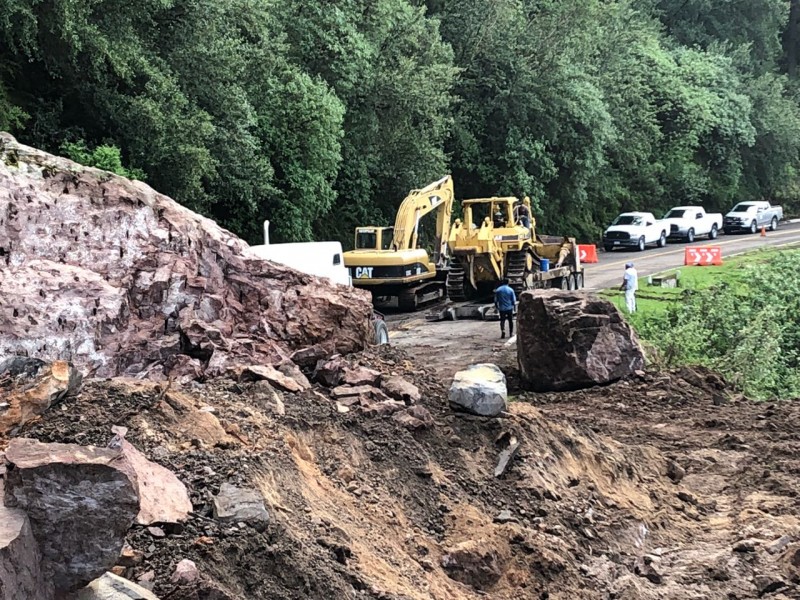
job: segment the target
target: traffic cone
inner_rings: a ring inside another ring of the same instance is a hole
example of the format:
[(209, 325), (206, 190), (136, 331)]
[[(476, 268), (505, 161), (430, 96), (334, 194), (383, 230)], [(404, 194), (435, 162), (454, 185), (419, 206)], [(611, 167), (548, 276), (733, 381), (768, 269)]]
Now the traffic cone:
[(764, 225), (762, 225), (761, 230), (761, 237), (766, 237), (766, 229)]

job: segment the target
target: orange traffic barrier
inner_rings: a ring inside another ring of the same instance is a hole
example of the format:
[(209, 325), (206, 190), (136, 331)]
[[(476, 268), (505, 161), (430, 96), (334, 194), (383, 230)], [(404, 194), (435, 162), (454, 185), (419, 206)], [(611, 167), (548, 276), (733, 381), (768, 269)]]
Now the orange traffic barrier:
[(685, 257), (684, 264), (687, 266), (693, 265), (698, 266), (721, 265), (723, 264), (721, 247), (717, 246), (710, 246), (706, 247), (689, 247), (685, 248)]
[(597, 249), (595, 245), (578, 245), (579, 255), (579, 259), (581, 263), (595, 263), (599, 262), (597, 253)]
[(764, 225), (762, 225), (761, 230), (761, 237), (766, 237), (766, 229)]

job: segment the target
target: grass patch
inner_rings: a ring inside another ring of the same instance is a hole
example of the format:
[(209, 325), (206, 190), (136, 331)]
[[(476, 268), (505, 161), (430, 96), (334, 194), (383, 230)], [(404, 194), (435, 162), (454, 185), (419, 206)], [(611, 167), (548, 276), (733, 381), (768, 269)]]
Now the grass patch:
[(680, 288), (649, 287), (647, 277), (640, 278), (636, 314), (627, 315), (623, 293), (614, 289), (601, 293), (619, 308), (643, 340), (658, 348), (661, 365), (701, 364), (718, 370), (749, 396), (760, 399), (800, 396), (800, 281), (796, 266), (800, 260), (800, 249), (762, 249), (727, 259), (723, 265), (714, 267), (682, 267), (668, 273), (679, 273)]

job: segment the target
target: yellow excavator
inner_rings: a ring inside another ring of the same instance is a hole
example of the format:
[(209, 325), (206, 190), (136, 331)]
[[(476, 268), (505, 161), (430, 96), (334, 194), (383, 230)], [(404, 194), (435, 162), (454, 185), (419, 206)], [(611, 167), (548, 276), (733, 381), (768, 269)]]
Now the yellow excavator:
[[(423, 188), (411, 191), (398, 208), (393, 228), (375, 226), (357, 227), (355, 231), (355, 249), (344, 254), (344, 261), (350, 272), (354, 286), (371, 290), (375, 304), (390, 306), (395, 297), (400, 310), (413, 310), (425, 303), (445, 297), (445, 282), (449, 260), (448, 245), (454, 196), (453, 178), (449, 175)], [(419, 222), (423, 217), (434, 212), (436, 216), (435, 230), (429, 244), (430, 254), (423, 246)]]
[(452, 301), (461, 301), (489, 294), (506, 277), (509, 284), (518, 294), (525, 290), (552, 287), (563, 289), (578, 289), (584, 286), (584, 271), (580, 264), (578, 248), (574, 238), (536, 235), (529, 197), (522, 200), (512, 197), (495, 197), (462, 201), (463, 219), (457, 219), (450, 230), (448, 245), (453, 260), (446, 281), (448, 295)]

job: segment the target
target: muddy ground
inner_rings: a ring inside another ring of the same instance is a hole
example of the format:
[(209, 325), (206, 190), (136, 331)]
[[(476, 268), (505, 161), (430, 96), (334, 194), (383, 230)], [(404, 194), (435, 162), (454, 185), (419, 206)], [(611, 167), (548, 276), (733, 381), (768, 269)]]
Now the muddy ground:
[[(506, 418), (482, 419), (453, 413), (445, 404), (447, 380), (429, 359), (415, 359), (402, 350), (388, 348), (350, 359), (416, 382), (436, 423), (431, 429), (412, 432), (390, 418), (339, 412), (323, 386), (300, 394), (279, 393), (263, 382), (242, 384), (221, 380), (179, 389), (150, 383), (114, 380), (88, 382), (80, 396), (55, 407), (20, 434), (48, 441), (106, 444), (112, 424), (129, 427), (127, 438), (155, 461), (172, 469), (190, 490), (195, 512), (188, 523), (156, 538), (145, 527), (131, 530), (129, 544), (144, 553), (144, 561), (125, 570), (127, 578), (152, 582), (161, 599), (239, 598), (390, 599), (694, 599), (798, 598), (800, 560), (798, 402), (754, 403), (733, 394), (716, 375), (702, 371), (651, 373), (607, 387), (565, 394), (525, 394), (516, 390)], [(224, 481), (260, 488), (272, 519), (263, 533), (243, 524), (222, 525), (212, 518), (211, 499)], [(175, 565), (184, 557), (194, 560), (210, 584), (204, 588), (179, 588), (168, 581)], [(504, 475), (494, 476), (499, 457), (515, 438), (520, 448)], [(510, 354), (498, 345), (497, 357), (515, 382)]]

